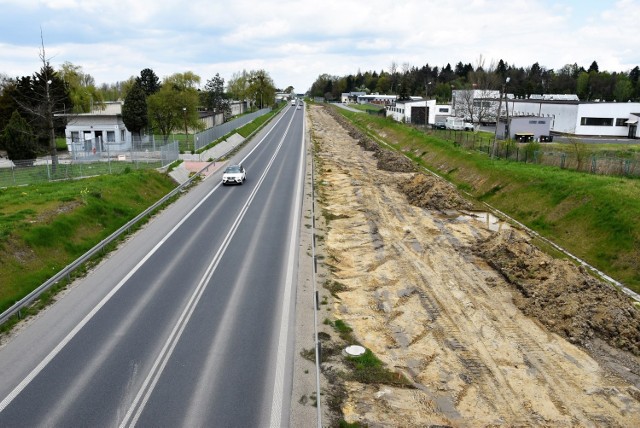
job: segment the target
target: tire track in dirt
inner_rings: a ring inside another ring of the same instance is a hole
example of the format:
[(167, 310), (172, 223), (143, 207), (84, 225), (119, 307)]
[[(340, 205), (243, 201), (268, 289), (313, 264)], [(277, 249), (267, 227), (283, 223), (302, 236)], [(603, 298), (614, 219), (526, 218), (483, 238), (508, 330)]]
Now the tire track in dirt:
[(513, 291), (501, 276), (473, 251), (478, 239), (491, 235), (483, 223), (408, 205), (395, 183), (411, 179), (412, 174), (379, 171), (371, 153), (363, 151), (349, 135), (321, 108), (312, 106), (309, 110), (314, 137), (318, 144), (322, 167), (319, 171), (324, 210), (331, 215), (326, 232), (327, 263), (331, 265), (334, 279), (345, 286), (334, 306), (334, 315), (352, 327), (356, 338), (389, 366), (402, 372), (414, 382), (415, 390), (346, 382), (348, 397), (342, 408), (346, 421), (389, 426), (423, 426), (433, 424), (460, 426), (494, 425), (587, 426), (595, 425), (620, 426), (640, 426), (640, 405), (636, 388), (608, 374), (585, 352), (544, 328), (541, 323), (525, 316), (513, 303)]

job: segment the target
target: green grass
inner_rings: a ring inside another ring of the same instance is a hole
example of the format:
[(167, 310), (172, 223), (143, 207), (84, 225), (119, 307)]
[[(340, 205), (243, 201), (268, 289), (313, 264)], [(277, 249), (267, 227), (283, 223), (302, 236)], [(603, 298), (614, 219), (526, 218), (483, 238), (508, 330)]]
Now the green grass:
[(255, 131), (261, 127), (281, 111), (280, 110), (287, 104), (281, 104), (280, 106), (276, 106), (272, 111), (255, 119), (251, 122), (235, 131), (246, 139), (250, 135)]
[(139, 170), (115, 175), (105, 175), (91, 178), (0, 189), (0, 299), (0, 312), (5, 310), (57, 272), (165, 195), (175, 187), (175, 183), (165, 175), (151, 170)]
[(124, 162), (112, 161), (110, 162), (99, 162), (64, 164), (58, 164), (54, 171), (52, 165), (38, 165), (22, 168), (15, 168), (11, 169), (7, 168), (0, 169), (0, 187), (4, 187), (17, 186), (40, 183), (48, 181), (63, 180), (97, 175), (122, 173), (132, 169), (147, 169), (158, 168), (162, 166), (160, 161), (146, 162)]
[(402, 374), (387, 369), (383, 362), (376, 357), (368, 348), (363, 355), (356, 357), (346, 357), (346, 361), (352, 370), (350, 374), (351, 379), (361, 383), (370, 384), (384, 384), (396, 386), (402, 386), (407, 387), (412, 385)]
[[(439, 173), (473, 196), (503, 211), (634, 290), (640, 292), (640, 194), (640, 179), (587, 174), (548, 166), (491, 159), (487, 154), (455, 145), (433, 134), (427, 134), (386, 118), (379, 118), (338, 109), (339, 113), (350, 119), (357, 127), (375, 137), (384, 134), (384, 140), (397, 150), (406, 154), (420, 164)], [(623, 145), (625, 150), (636, 151), (640, 146)], [(611, 151), (613, 147), (605, 146)]]

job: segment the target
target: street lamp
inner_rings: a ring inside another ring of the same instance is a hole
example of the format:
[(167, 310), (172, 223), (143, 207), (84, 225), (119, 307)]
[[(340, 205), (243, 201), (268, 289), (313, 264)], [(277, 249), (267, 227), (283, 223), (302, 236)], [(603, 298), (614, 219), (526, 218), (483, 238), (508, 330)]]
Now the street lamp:
[(188, 138), (187, 119), (187, 108), (185, 107), (183, 107), (184, 118), (185, 134), (185, 141), (187, 152), (189, 149)]

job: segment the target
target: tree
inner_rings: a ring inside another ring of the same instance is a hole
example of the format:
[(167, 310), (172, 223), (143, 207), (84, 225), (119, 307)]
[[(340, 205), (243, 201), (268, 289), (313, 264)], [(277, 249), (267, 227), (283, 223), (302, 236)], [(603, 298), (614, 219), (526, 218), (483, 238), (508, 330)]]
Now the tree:
[(597, 73), (599, 72), (599, 68), (597, 62), (595, 61), (594, 60), (587, 71), (589, 73), (593, 72)]
[(65, 83), (51, 66), (45, 52), (43, 40), (39, 55), (42, 65), (40, 71), (35, 73), (32, 78), (24, 77), (18, 80), (17, 90), (15, 99), (26, 119), (38, 137), (39, 144), (48, 147), (52, 162), (54, 173), (58, 163), (56, 143), (55, 138), (56, 130), (63, 130), (66, 124), (66, 119), (62, 117), (55, 118), (55, 112), (64, 112), (66, 106), (71, 104)]
[(243, 101), (248, 99), (247, 93), (247, 89), (249, 85), (248, 81), (249, 77), (248, 73), (244, 69), (242, 72), (238, 72), (233, 74), (227, 85), (227, 93), (231, 98), (236, 100)]
[(618, 101), (623, 102), (629, 101), (633, 95), (634, 90), (632, 81), (624, 74), (622, 73), (617, 75), (617, 79), (614, 90), (613, 94), (614, 100)]
[(102, 106), (104, 101), (101, 93), (95, 88), (95, 79), (90, 75), (83, 72), (81, 66), (76, 66), (69, 62), (64, 62), (58, 73), (60, 77), (64, 82), (68, 92), (72, 105), (64, 107), (76, 113), (86, 113), (92, 111), (95, 106)]
[(187, 71), (183, 73), (176, 73), (170, 76), (166, 77), (164, 81), (162, 86), (167, 85), (172, 85), (174, 89), (185, 91), (189, 90), (193, 90), (195, 91), (201, 80), (200, 76), (197, 75), (191, 71)]
[(143, 90), (146, 96), (152, 95), (160, 90), (161, 85), (160, 80), (153, 70), (148, 68), (144, 68), (141, 72), (139, 77), (136, 77), (136, 81), (138, 82), (140, 86)]
[(122, 108), (122, 115), (123, 121), (128, 130), (135, 136), (136, 134), (139, 140), (142, 132), (148, 125), (148, 113), (147, 108), (146, 93), (139, 80), (136, 80), (134, 84), (126, 95), (123, 107)]
[(217, 73), (212, 79), (208, 80), (204, 88), (203, 97), (206, 108), (214, 111), (214, 112), (222, 112), (225, 120), (230, 116), (231, 112), (229, 102), (224, 91), (225, 83), (223, 78)]
[(249, 85), (247, 92), (250, 98), (254, 100), (254, 105), (259, 105), (259, 108), (263, 108), (266, 105), (272, 105), (275, 101), (275, 86), (273, 81), (269, 75), (265, 70), (258, 70), (254, 71), (250, 71), (248, 79)]
[(147, 98), (148, 114), (152, 127), (162, 135), (166, 141), (169, 135), (176, 130), (188, 128), (196, 130), (202, 129), (203, 125), (199, 118), (197, 109), (199, 102), (198, 91), (188, 82), (194, 82), (196, 77), (199, 82), (199, 77), (192, 74), (188, 76), (184, 74), (178, 73), (166, 78), (162, 85), (160, 90)]
[(397, 82), (398, 78), (397, 67), (397, 63), (394, 61), (392, 61), (389, 68), (390, 90), (391, 93), (394, 93), (397, 89)]
[(16, 109), (13, 113), (9, 122), (5, 128), (2, 136), (3, 144), (7, 152), (8, 158), (14, 161), (21, 160), (31, 160), (37, 158), (37, 146), (34, 142), (33, 132), (27, 122)]
[(325, 73), (320, 75), (314, 82), (311, 87), (310, 92), (311, 97), (324, 97), (327, 92), (332, 94), (332, 90), (333, 82), (334, 78), (328, 74)]
[[(19, 109), (19, 106), (16, 101), (17, 91), (17, 84), (15, 80), (2, 75), (0, 78), (0, 130), (5, 129), (11, 118), (13, 112)], [(0, 140), (0, 149), (3, 148), (1, 138)]]
[(589, 73), (585, 72), (581, 72), (578, 76), (576, 82), (576, 91), (579, 99), (584, 100), (589, 100), (591, 95), (589, 85)]

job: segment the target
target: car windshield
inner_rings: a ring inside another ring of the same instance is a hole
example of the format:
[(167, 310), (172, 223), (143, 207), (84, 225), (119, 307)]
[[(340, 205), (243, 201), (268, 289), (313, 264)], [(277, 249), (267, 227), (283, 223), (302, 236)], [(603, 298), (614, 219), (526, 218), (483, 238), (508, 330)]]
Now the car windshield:
[(234, 165), (235, 166), (230, 166), (225, 169), (225, 173), (240, 173), (241, 171), (240, 166)]

